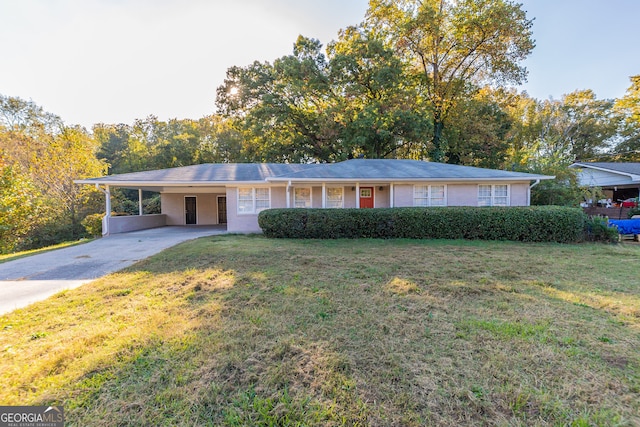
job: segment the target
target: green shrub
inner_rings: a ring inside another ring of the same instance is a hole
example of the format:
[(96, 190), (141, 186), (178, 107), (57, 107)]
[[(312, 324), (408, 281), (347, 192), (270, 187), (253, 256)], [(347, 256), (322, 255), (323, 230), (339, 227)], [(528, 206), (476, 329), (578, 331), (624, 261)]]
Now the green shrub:
[(84, 218), (81, 222), (85, 229), (88, 234), (95, 237), (102, 235), (102, 221), (104, 214), (95, 213), (97, 214), (91, 214)]
[(584, 239), (585, 216), (581, 209), (555, 206), (538, 206), (534, 207), (457, 207), (433, 208), (342, 209), (271, 209), (260, 212), (258, 223), (267, 237), (286, 238), (406, 238), (429, 239), (459, 239), (508, 240), (538, 242), (576, 242)]
[(619, 238), (619, 233), (617, 228), (609, 226), (608, 219), (607, 217), (597, 216), (589, 217), (585, 220), (585, 240), (590, 241), (611, 243), (618, 242)]
[(631, 208), (628, 213), (628, 217), (629, 219), (633, 217), (635, 215), (640, 215), (640, 208)]

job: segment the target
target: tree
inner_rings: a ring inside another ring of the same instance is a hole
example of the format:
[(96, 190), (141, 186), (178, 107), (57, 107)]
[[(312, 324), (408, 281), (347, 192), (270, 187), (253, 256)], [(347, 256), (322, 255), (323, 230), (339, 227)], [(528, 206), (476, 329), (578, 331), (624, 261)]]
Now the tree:
[(620, 118), (620, 125), (619, 132), (621, 140), (616, 147), (616, 152), (620, 153), (618, 158), (630, 161), (640, 161), (640, 75), (630, 76), (631, 84), (624, 96), (615, 102), (615, 110)]
[(98, 149), (96, 154), (97, 158), (105, 161), (108, 166), (108, 172), (114, 174), (132, 172), (126, 168), (126, 161), (128, 154), (128, 148), (129, 136), (131, 132), (131, 127), (125, 124), (108, 124), (101, 123), (93, 125), (93, 135), (98, 145)]
[(330, 43), (327, 51), (330, 62), (332, 92), (339, 95), (334, 98), (336, 119), (343, 127), (340, 137), (345, 150), (352, 156), (362, 155), (369, 158), (402, 157), (423, 157), (425, 153), (421, 141), (422, 137), (429, 129), (430, 124), (425, 118), (424, 106), (418, 102), (411, 84), (404, 72), (403, 65), (393, 50), (366, 28), (361, 26), (348, 28), (340, 32), (338, 41)]
[(10, 253), (16, 250), (23, 242), (41, 224), (41, 219), (46, 208), (44, 205), (42, 195), (29, 179), (17, 173), (13, 167), (6, 164), (0, 156), (0, 253)]
[(449, 115), (457, 103), (476, 88), (489, 83), (500, 84), (507, 82), (520, 83), (526, 79), (526, 69), (518, 63), (527, 57), (534, 47), (531, 30), (533, 20), (528, 20), (520, 5), (507, 0), (371, 0), (365, 23), (372, 31), (376, 31), (393, 44), (419, 82), (418, 91), (430, 105), (433, 128), (431, 156), (432, 160), (441, 162), (445, 160), (446, 148), (443, 141), (443, 131)]
[(443, 132), (448, 142), (448, 162), (470, 166), (500, 169), (510, 168), (511, 164), (507, 161), (510, 142), (509, 141), (514, 120), (510, 117), (498, 100), (499, 96), (487, 86), (478, 92), (474, 97), (459, 102), (450, 114), (450, 120), (451, 126)]
[(222, 117), (218, 115), (211, 115), (201, 118), (199, 121), (200, 134), (199, 149), (200, 153), (199, 158), (200, 162), (205, 163), (224, 163), (247, 162), (246, 149), (243, 143), (242, 133), (235, 128), (231, 120)]
[(217, 89), (216, 105), (220, 113), (235, 120), (237, 126), (249, 143), (245, 152), (249, 161), (273, 161), (304, 162), (321, 160), (339, 160), (345, 156), (336, 144), (340, 126), (334, 122), (330, 111), (332, 95), (329, 81), (327, 61), (319, 41), (300, 36), (296, 41), (293, 54), (275, 60), (273, 64), (256, 62), (244, 68), (235, 66), (228, 69), (224, 84)]
[(340, 33), (338, 41), (330, 43), (325, 56), (319, 41), (300, 36), (295, 43), (293, 54), (275, 60), (273, 64), (256, 62), (246, 67), (233, 67), (228, 70), (224, 85), (218, 88), (216, 104), (219, 112), (233, 121), (245, 140), (243, 153), (249, 161), (286, 161), (290, 162), (337, 161), (361, 155), (371, 158), (405, 156), (423, 157), (421, 137), (429, 128), (429, 124), (404, 72), (403, 65), (391, 48), (362, 27), (350, 27)]
[[(75, 185), (72, 180), (100, 175), (105, 172), (104, 164), (95, 158), (97, 146), (94, 139), (83, 128), (66, 126), (59, 117), (45, 112), (33, 103), (16, 98), (0, 96), (0, 145), (2, 157), (4, 187), (0, 202), (9, 216), (19, 212), (32, 212), (27, 214), (14, 215), (16, 227), (26, 233), (17, 232), (14, 247), (26, 248), (39, 246), (79, 237), (82, 230), (80, 223), (83, 216), (92, 212), (89, 202), (97, 193), (95, 189)], [(20, 218), (28, 218), (33, 223), (28, 229), (20, 226)], [(16, 206), (20, 199), (25, 206)]]

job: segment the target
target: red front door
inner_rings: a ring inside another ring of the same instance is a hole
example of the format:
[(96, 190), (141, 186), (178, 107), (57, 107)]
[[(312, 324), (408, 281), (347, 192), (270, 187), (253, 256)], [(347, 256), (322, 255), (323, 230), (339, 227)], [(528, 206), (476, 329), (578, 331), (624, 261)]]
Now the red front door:
[(360, 187), (360, 208), (374, 208), (374, 187)]

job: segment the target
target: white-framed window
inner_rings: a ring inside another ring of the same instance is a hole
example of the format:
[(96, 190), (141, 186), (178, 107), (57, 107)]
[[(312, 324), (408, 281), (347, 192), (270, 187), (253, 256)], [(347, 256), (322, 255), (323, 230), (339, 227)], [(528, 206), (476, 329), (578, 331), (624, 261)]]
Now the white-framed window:
[(325, 204), (326, 208), (342, 208), (344, 205), (343, 191), (343, 187), (326, 187), (326, 202)]
[(238, 188), (238, 193), (237, 210), (238, 214), (254, 214), (258, 213), (262, 210), (270, 208), (270, 188)]
[(495, 185), (478, 185), (478, 206), (509, 206), (509, 184), (497, 184)]
[(300, 187), (298, 188), (294, 188), (294, 202), (293, 206), (296, 208), (312, 208), (312, 191), (310, 187)]
[(422, 207), (435, 206), (447, 206), (446, 195), (446, 185), (414, 185), (414, 206)]

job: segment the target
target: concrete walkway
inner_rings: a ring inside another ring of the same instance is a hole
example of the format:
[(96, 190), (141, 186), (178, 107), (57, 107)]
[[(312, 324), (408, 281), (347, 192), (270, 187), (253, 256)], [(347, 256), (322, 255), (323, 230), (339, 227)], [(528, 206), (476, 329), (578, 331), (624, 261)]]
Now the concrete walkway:
[(88, 243), (34, 255), (0, 264), (0, 315), (47, 298), (65, 289), (72, 289), (110, 273), (120, 270), (161, 251), (184, 241), (200, 237), (226, 233), (226, 228), (219, 226), (194, 226), (190, 227), (165, 227), (107, 236)]

